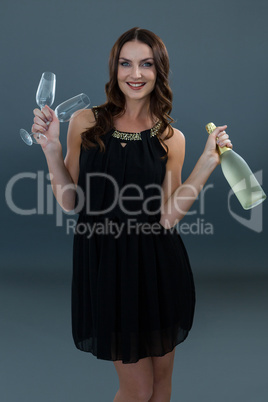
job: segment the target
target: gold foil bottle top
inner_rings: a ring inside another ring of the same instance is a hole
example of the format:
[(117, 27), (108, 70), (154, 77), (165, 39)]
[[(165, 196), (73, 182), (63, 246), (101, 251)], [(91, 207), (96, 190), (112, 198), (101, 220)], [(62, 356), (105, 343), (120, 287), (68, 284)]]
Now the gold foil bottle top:
[(206, 125), (206, 129), (209, 135), (210, 134), (216, 129), (216, 128), (215, 124), (212, 122), (211, 122)]
[[(216, 125), (212, 122), (211, 122), (206, 125), (206, 129), (208, 133), (209, 134), (210, 134), (216, 129)], [(224, 146), (226, 147), (219, 147), (218, 145), (218, 150), (220, 155), (227, 151), (230, 151), (231, 149), (231, 148)]]

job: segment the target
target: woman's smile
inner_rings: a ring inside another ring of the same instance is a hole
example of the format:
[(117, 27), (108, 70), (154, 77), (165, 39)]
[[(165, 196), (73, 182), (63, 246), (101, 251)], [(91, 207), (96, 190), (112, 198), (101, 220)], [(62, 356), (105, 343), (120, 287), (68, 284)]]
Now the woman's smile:
[(127, 83), (131, 89), (132, 88), (134, 90), (139, 90), (147, 83), (141, 82), (136, 82), (138, 83), (132, 82), (127, 82)]

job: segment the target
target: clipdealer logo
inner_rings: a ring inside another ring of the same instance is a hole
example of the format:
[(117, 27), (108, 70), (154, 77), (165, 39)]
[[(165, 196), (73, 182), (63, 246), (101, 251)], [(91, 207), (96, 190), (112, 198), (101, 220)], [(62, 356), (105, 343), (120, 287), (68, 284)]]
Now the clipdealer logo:
[[(78, 186), (76, 187), (77, 197), (77, 203), (75, 211), (66, 212), (60, 206), (55, 199), (50, 184), (51, 175), (39, 170), (37, 173), (29, 172), (24, 172), (14, 175), (8, 182), (6, 186), (5, 196), (7, 205), (12, 212), (16, 214), (25, 216), (34, 215), (54, 215), (56, 219), (56, 226), (59, 227), (66, 225), (66, 234), (75, 233), (77, 218), (70, 218), (64, 221), (64, 215), (75, 215), (85, 208), (87, 214), (95, 216), (111, 211), (117, 204), (124, 215), (133, 217), (133, 210), (129, 211), (125, 208), (124, 201), (132, 199), (141, 201), (141, 206), (140, 210), (134, 212), (137, 217), (143, 212), (150, 215), (156, 214), (161, 210), (153, 211), (150, 210), (150, 200), (160, 199), (160, 205), (163, 194), (162, 185), (151, 183), (142, 188), (134, 183), (125, 185), (120, 189), (114, 177), (105, 173), (93, 173), (87, 174), (85, 192)], [(214, 187), (212, 184), (202, 186), (200, 193), (191, 185), (184, 184), (180, 187), (189, 188), (188, 195), (184, 197), (179, 195), (175, 200), (175, 208), (180, 214), (184, 214), (180, 207), (180, 197), (183, 201), (187, 199), (196, 200), (194, 208), (187, 212), (187, 216), (194, 216), (195, 221), (189, 222), (185, 221), (177, 223), (172, 229), (184, 235), (190, 234), (197, 235), (211, 235), (215, 232), (212, 223), (206, 221), (204, 217), (205, 213), (205, 198), (206, 192)], [(114, 188), (114, 199), (111, 205), (104, 210), (93, 211), (89, 203), (85, 203), (85, 199), (90, 200), (91, 182), (95, 176), (110, 181)], [(27, 179), (27, 186), (35, 186), (36, 189), (35, 196), (31, 201), (31, 207), (24, 208), (20, 207), (20, 199), (16, 192), (16, 186), (22, 187)], [(70, 190), (70, 184), (58, 189), (62, 196), (64, 192)], [(137, 194), (130, 197), (126, 194), (129, 188), (134, 189)], [(171, 175), (168, 173), (168, 182), (167, 187), (171, 194)], [(145, 191), (149, 189), (150, 197), (145, 197)], [(168, 226), (167, 230), (172, 230)]]
[[(56, 219), (56, 226), (59, 227), (66, 224), (66, 228), (67, 234), (75, 231), (76, 218), (64, 220), (64, 215), (74, 216), (82, 209), (85, 201), (85, 196), (83, 190), (77, 186), (76, 189), (78, 197), (78, 208), (74, 211), (67, 212), (62, 209), (55, 199), (51, 188), (50, 179), (50, 174), (46, 174), (42, 170), (36, 173), (30, 172), (22, 172), (11, 177), (6, 186), (5, 197), (8, 208), (15, 214), (26, 216), (33, 215), (54, 215)], [(183, 220), (175, 225), (178, 232), (184, 235), (190, 234), (197, 235), (214, 235), (214, 229), (213, 224), (205, 220), (205, 196), (207, 191), (214, 188), (214, 184), (208, 184), (202, 187), (198, 195), (197, 190), (186, 184), (182, 186), (190, 187), (193, 195), (185, 198), (196, 200), (193, 207), (187, 212), (186, 216), (196, 216), (195, 222), (188, 222)], [(234, 194), (230, 189), (228, 196), (228, 209), (231, 216), (238, 222), (250, 230), (260, 233), (263, 229), (263, 215), (262, 204), (250, 210), (250, 215), (249, 219), (244, 218), (232, 210), (230, 201)], [(21, 184), (26, 180), (30, 180), (36, 189), (36, 196), (33, 200), (32, 208), (21, 208), (19, 205), (20, 199), (15, 200), (15, 186)], [(131, 186), (136, 189), (139, 195), (138, 198), (142, 200), (143, 194), (143, 189), (136, 185), (128, 185), (120, 189), (112, 176), (102, 173), (97, 175), (103, 176), (111, 181), (115, 187), (115, 194), (119, 197), (118, 203), (123, 212), (128, 212), (124, 208), (123, 203), (124, 199), (130, 199), (123, 194), (127, 188)], [(90, 179), (95, 174), (90, 174), (87, 181), (87, 187), (86, 192), (88, 197), (90, 189)], [(260, 171), (255, 174), (258, 181), (262, 184), (262, 172)], [(109, 209), (104, 211), (86, 211), (95, 215), (105, 212), (109, 212)], [(155, 186), (159, 191), (159, 196), (161, 200), (161, 186), (150, 184), (149, 187)], [(147, 213), (147, 200), (144, 198), (143, 210)], [(62, 190), (67, 190), (71, 187), (67, 185)], [(176, 203), (177, 210), (180, 211), (178, 203)], [(137, 196), (133, 198), (137, 199)]]

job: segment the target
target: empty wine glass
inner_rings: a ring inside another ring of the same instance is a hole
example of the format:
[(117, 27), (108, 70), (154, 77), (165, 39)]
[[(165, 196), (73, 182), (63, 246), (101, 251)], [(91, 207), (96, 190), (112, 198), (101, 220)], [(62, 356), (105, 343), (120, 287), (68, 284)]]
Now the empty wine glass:
[[(57, 106), (55, 110), (55, 113), (60, 122), (68, 122), (71, 118), (74, 113), (82, 110), (87, 108), (90, 104), (90, 100), (86, 94), (82, 93), (80, 94), (75, 96), (65, 101)], [(32, 145), (33, 143), (40, 144), (40, 142), (37, 142), (35, 136), (40, 134), (34, 133), (30, 133), (32, 134), (27, 133), (28, 135), (26, 138), (21, 135), (22, 138), (27, 145)], [(46, 142), (47, 138), (43, 133), (42, 135), (42, 141), (45, 140)]]
[[(56, 82), (56, 75), (51, 72), (44, 72), (41, 77), (36, 94), (36, 102), (38, 106), (42, 109), (45, 105), (52, 106), (55, 98)], [(29, 134), (26, 130), (20, 128), (20, 135), (24, 142), (28, 145), (32, 145), (32, 143), (38, 144), (37, 139), (45, 141), (46, 137), (44, 134), (38, 133)]]
[(73, 114), (79, 110), (82, 110), (87, 108), (90, 104), (90, 100), (86, 94), (82, 93), (80, 94), (75, 96), (65, 101), (57, 106), (55, 110), (55, 113), (58, 118), (60, 122), (68, 122), (71, 118)]

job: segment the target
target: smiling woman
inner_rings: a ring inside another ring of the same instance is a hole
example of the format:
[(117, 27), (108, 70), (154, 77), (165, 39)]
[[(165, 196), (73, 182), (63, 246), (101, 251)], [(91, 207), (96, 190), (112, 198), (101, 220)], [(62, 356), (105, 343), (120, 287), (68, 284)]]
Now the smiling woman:
[[(72, 294), (72, 329), (74, 342), (77, 348), (85, 352), (90, 352), (98, 358), (113, 361), (119, 377), (120, 388), (113, 401), (170, 401), (171, 384), (175, 347), (186, 339), (192, 326), (195, 303), (195, 291), (192, 273), (187, 253), (179, 234), (174, 228), (176, 221), (181, 220), (190, 208), (211, 173), (220, 162), (216, 147), (216, 137), (220, 138), (223, 145), (232, 146), (225, 131), (226, 126), (219, 127), (210, 135), (204, 150), (189, 178), (182, 185), (181, 176), (185, 150), (185, 139), (181, 132), (171, 126), (172, 93), (169, 84), (169, 62), (167, 50), (159, 37), (148, 30), (133, 28), (122, 35), (113, 46), (109, 61), (110, 78), (105, 87), (107, 99), (103, 105), (81, 112), (70, 120), (67, 143), (67, 154), (64, 161), (59, 138), (59, 122), (54, 112), (48, 107), (35, 111), (36, 116), (33, 131), (46, 127), (47, 142), (42, 148), (46, 157), (51, 176), (52, 188), (59, 203), (66, 211), (75, 208), (79, 215), (74, 236)], [(89, 236), (86, 229), (91, 227), (102, 228)], [(114, 226), (121, 228), (118, 237), (112, 230)], [(79, 200), (82, 193), (83, 202), (81, 206)]]

